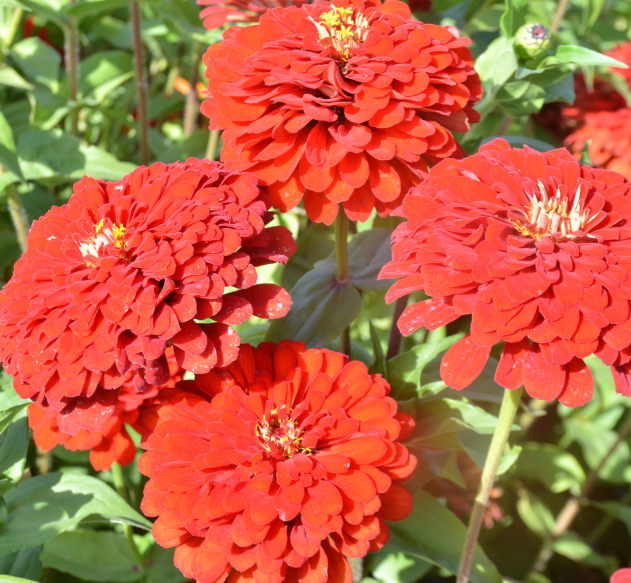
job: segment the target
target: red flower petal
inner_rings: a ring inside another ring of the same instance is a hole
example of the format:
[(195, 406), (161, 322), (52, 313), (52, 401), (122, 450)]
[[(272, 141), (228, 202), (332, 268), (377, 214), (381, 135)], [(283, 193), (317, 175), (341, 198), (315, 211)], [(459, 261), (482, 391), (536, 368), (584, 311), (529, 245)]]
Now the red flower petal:
[(444, 382), (449, 386), (457, 390), (462, 390), (476, 379), (482, 371), (488, 359), (491, 347), (489, 346), (479, 346), (473, 342), (471, 335), (467, 335), (451, 347), (444, 356), (441, 363), (441, 376)]

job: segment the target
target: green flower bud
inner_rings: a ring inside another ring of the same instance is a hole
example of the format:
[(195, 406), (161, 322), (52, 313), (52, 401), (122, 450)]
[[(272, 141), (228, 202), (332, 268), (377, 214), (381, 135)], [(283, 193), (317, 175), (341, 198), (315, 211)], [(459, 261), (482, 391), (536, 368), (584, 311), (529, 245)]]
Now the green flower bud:
[(516, 34), (515, 43), (515, 50), (519, 58), (526, 60), (545, 56), (548, 51), (551, 41), (551, 34), (549, 28), (540, 23), (531, 23), (520, 27)]

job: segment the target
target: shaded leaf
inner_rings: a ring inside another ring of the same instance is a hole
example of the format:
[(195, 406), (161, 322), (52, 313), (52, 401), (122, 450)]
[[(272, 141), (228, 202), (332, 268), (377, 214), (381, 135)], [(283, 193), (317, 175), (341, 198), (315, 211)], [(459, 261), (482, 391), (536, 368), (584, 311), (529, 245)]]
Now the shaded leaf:
[(80, 1), (67, 9), (67, 14), (76, 18), (82, 18), (86, 16), (91, 16), (103, 12), (108, 12), (120, 7), (124, 7), (128, 4), (128, 0), (88, 0), (84, 1)]
[(29, 90), (33, 90), (33, 85), (27, 81), (16, 71), (12, 68), (3, 64), (0, 67), (0, 85), (5, 85), (19, 89)]
[(278, 342), (283, 339), (290, 339), (304, 342), (309, 347), (325, 346), (337, 338), (347, 326), (351, 324), (361, 313), (363, 304), (359, 293), (354, 286), (338, 281), (336, 271), (321, 265), (304, 275), (292, 289), (290, 293), (293, 303), (289, 312), (284, 318), (272, 321), (265, 338), (269, 341)]
[(19, 178), (24, 179), (17, 156), (15, 143), (12, 130), (5, 116), (0, 111), (0, 164), (10, 171), (16, 174)]
[(585, 474), (580, 464), (573, 455), (558, 446), (552, 444), (526, 443), (524, 447), (515, 471), (515, 476), (524, 479), (531, 479), (539, 481), (555, 494), (572, 489), (573, 493), (577, 494), (585, 480)]
[(0, 556), (0, 573), (6, 575), (10, 575), (14, 577), (23, 577), (33, 581), (38, 581), (42, 573), (42, 566), (40, 557), (43, 547), (40, 545), (36, 547), (30, 548)]
[(11, 49), (11, 55), (13, 60), (27, 77), (33, 81), (44, 84), (55, 92), (58, 90), (61, 57), (56, 50), (37, 37), (31, 37), (24, 39), (13, 45)]
[[(467, 528), (454, 514), (429, 494), (420, 491), (415, 495), (413, 512), (404, 521), (389, 523), (391, 534), (390, 540), (383, 549), (403, 552), (412, 557), (416, 557), (442, 567), (452, 573), (457, 573)], [(471, 583), (501, 583), (501, 575), (478, 544), (475, 554), (470, 579)], [(424, 528), (419, 525), (431, 525), (431, 528)]]
[(134, 510), (108, 486), (96, 478), (69, 474), (50, 473), (32, 478), (20, 483), (17, 488), (8, 492), (5, 497), (9, 514), (6, 525), (0, 531), (0, 553), (4, 554), (41, 544), (75, 525), (89, 516), (95, 516), (110, 522), (126, 523), (149, 531), (151, 524)]

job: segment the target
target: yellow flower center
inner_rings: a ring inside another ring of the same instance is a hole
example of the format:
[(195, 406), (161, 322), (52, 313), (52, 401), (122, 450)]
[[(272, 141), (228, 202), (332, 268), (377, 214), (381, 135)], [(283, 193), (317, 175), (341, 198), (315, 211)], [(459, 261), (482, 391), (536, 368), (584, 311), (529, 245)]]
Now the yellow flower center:
[(303, 453), (310, 456), (314, 453), (313, 448), (306, 448), (301, 445), (302, 439), (301, 435), (302, 431), (296, 423), (285, 410), (285, 404), (279, 408), (272, 410), (269, 419), (264, 419), (258, 422), (255, 431), (259, 442), (265, 450), (271, 453), (280, 453), (287, 457), (292, 457), (298, 453)]
[(584, 209), (584, 200), (581, 200), (581, 186), (576, 190), (572, 203), (569, 197), (562, 197), (558, 188), (555, 196), (549, 196), (545, 186), (539, 181), (539, 192), (532, 195), (527, 195), (531, 202), (528, 212), (520, 211), (525, 217), (525, 221), (512, 221), (516, 228), (523, 236), (532, 237), (539, 240), (546, 236), (554, 236), (558, 238), (575, 239), (577, 231), (584, 231), (587, 226), (597, 218), (601, 216), (602, 210), (590, 218), (590, 209)]
[(369, 26), (368, 20), (360, 11), (350, 7), (343, 8), (337, 7), (332, 4), (329, 12), (324, 13), (320, 16), (319, 23), (310, 17), (317, 29), (320, 37), (326, 45), (332, 46), (335, 51), (340, 58), (345, 61), (351, 57), (353, 48), (358, 48), (364, 39)]
[[(105, 246), (112, 245), (119, 249), (123, 250), (127, 247), (127, 243), (124, 239), (124, 235), (126, 231), (126, 227), (123, 224), (117, 225), (112, 222), (111, 227), (105, 226), (105, 220), (101, 219), (94, 229), (95, 234), (81, 242), (79, 245), (80, 252), (84, 258), (91, 257), (98, 257), (99, 249)], [(90, 267), (95, 267), (96, 263), (85, 258), (85, 263)], [(125, 257), (124, 251), (119, 257)]]

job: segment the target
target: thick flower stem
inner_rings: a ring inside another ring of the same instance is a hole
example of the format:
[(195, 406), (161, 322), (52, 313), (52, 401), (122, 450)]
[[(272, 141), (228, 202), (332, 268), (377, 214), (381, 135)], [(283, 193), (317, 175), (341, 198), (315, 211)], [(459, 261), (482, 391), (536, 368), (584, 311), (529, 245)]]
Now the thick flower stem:
[(403, 296), (396, 301), (393, 312), (391, 329), (389, 339), (388, 347), (386, 356), (386, 360), (390, 360), (399, 354), (402, 339), (402, 335), (398, 326), (398, 321), (407, 306), (408, 296)]
[(212, 130), (210, 133), (206, 153), (206, 159), (210, 160), (214, 160), (217, 152), (217, 148), (220, 136), (220, 130)]
[(13, 184), (9, 184), (6, 188), (8, 206), (11, 218), (16, 232), (16, 236), (22, 252), (24, 253), (27, 248), (27, 240), (29, 229), (28, 220), (25, 212), (20, 202), (14, 186)]
[[(349, 220), (345, 212), (342, 204), (340, 204), (335, 222), (335, 244), (337, 267), (337, 278), (340, 283), (344, 285), (349, 285), (350, 281), (348, 258), (348, 244)], [(351, 354), (350, 325), (343, 330), (340, 340), (340, 350), (350, 358)]]
[(149, 161), (148, 121), (147, 116), (147, 87), (144, 69), (144, 54), (141, 30), (141, 21), (140, 8), (137, 1), (131, 0), (131, 11), (133, 38), (133, 42), (136, 71), (137, 101), (137, 118), (140, 149), (140, 161), (141, 165), (147, 165)]
[(508, 390), (505, 391), (499, 415), (497, 427), (493, 436), (482, 474), (479, 488), (469, 523), (462, 554), (456, 583), (468, 583), (480, 531), (483, 521), (484, 515), (500, 462), (510, 435), (513, 422), (521, 400), (523, 388), (512, 391)]
[(580, 494), (569, 499), (557, 517), (549, 539), (543, 546), (534, 564), (532, 571), (534, 573), (542, 573), (546, 568), (548, 563), (554, 554), (554, 543), (566, 532), (573, 522), (580, 510), (595, 488), (599, 480), (600, 473), (605, 465), (617, 449), (619, 445), (628, 439), (631, 434), (631, 414), (620, 429), (616, 440), (602, 458), (597, 467), (592, 470), (588, 476), (581, 490)]
[(199, 61), (201, 57), (201, 43), (195, 40), (192, 55), (192, 67), (190, 83), (191, 83), (191, 88), (187, 96), (184, 114), (183, 133), (186, 137), (194, 131), (197, 123), (198, 112), (199, 108), (197, 90), (197, 85), (199, 77)]
[[(132, 527), (128, 524), (123, 524), (124, 533), (136, 561), (141, 570), (144, 570), (146, 567), (144, 559), (134, 540)], [(112, 467), (112, 473), (116, 490), (121, 498), (128, 502), (128, 497), (121, 466), (115, 461)]]
[[(79, 55), (78, 32), (76, 18), (69, 16), (65, 31), (65, 63), (68, 80), (68, 85), (70, 101), (74, 104), (70, 112), (71, 134), (77, 136), (79, 135), (79, 109), (77, 103), (78, 99), (79, 77)], [(69, 5), (72, 6), (76, 3), (71, 0)]]

